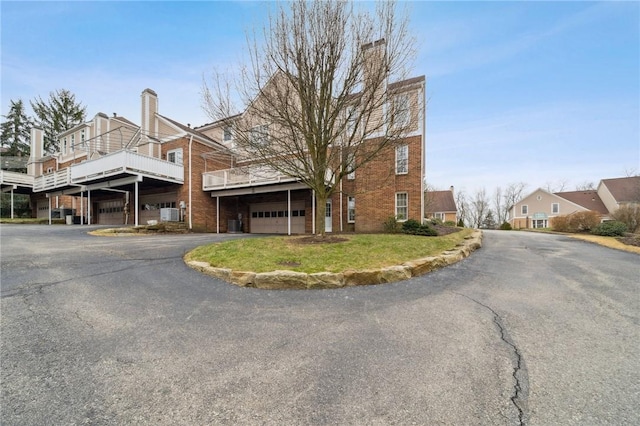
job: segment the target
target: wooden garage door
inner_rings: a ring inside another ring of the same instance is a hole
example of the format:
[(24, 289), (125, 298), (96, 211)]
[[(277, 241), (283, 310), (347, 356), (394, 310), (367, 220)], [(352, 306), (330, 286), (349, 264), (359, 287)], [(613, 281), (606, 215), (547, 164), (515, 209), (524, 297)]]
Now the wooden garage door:
[[(250, 223), (250, 233), (287, 233), (288, 229), (288, 214), (286, 201), (279, 203), (268, 203), (252, 204), (250, 207), (251, 214)], [(305, 218), (304, 201), (296, 201), (291, 203), (291, 232), (297, 234), (303, 234), (305, 231)]]
[(49, 216), (49, 199), (45, 199), (47, 200), (41, 200), (37, 202), (37, 218), (48, 218)]

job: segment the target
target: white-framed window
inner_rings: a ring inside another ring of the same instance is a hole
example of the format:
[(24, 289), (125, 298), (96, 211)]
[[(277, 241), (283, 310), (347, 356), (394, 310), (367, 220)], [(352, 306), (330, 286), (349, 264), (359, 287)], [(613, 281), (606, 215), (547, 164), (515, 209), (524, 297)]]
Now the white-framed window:
[(349, 196), (348, 195), (347, 202), (347, 215), (348, 223), (354, 223), (355, 221), (355, 197)]
[(443, 221), (445, 220), (445, 213), (441, 212), (437, 212), (435, 213), (434, 214), (434, 218)]
[(266, 145), (269, 141), (269, 125), (260, 125), (252, 128), (250, 132), (252, 133), (250, 135), (251, 139), (251, 143), (258, 145)]
[(70, 151), (73, 152), (74, 152), (75, 146), (75, 134), (72, 134), (70, 137)]
[(552, 213), (553, 214), (559, 214), (560, 207), (559, 203), (552, 203), (551, 207)]
[(85, 129), (82, 129), (80, 135), (80, 142), (82, 147), (85, 147), (86, 135)]
[(394, 97), (394, 114), (393, 121), (396, 126), (401, 127), (406, 127), (409, 123), (410, 119), (409, 98), (408, 94), (399, 94)]
[(523, 215), (527, 215), (528, 213), (528, 205), (522, 205), (521, 208), (521, 214)]
[(232, 140), (233, 138), (232, 134), (232, 130), (230, 126), (226, 126), (223, 130), (223, 141), (227, 142)]
[(406, 221), (408, 217), (408, 194), (405, 192), (400, 192), (395, 194), (395, 216), (398, 221)]
[(178, 149), (171, 150), (167, 152), (167, 161), (177, 164), (182, 165), (183, 163), (183, 152), (182, 148), (178, 148)]
[(409, 152), (408, 145), (400, 145), (395, 148), (396, 160), (395, 158), (396, 164), (396, 174), (408, 174), (408, 160)]
[(68, 142), (66, 137), (64, 137), (62, 143), (62, 154), (65, 155), (66, 155), (67, 152)]
[(350, 170), (347, 175), (347, 179), (350, 180), (354, 180), (355, 178), (355, 170), (353, 170), (353, 168), (355, 164), (355, 155), (354, 153), (350, 153), (348, 154), (347, 155), (347, 159), (346, 166), (348, 170)]

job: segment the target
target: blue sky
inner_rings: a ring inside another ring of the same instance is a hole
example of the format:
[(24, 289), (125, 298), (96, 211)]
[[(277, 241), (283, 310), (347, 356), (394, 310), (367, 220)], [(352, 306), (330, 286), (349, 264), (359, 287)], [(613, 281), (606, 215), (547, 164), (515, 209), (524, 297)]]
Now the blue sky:
[[(441, 190), (453, 185), (470, 193), (484, 186), (489, 193), (498, 185), (526, 181), (530, 190), (565, 181), (567, 191), (586, 181), (622, 176), (631, 171), (640, 172), (640, 2), (410, 2), (413, 31), (419, 42), (413, 75), (426, 75), (428, 88), (427, 139), (427, 181)], [(245, 49), (245, 31), (266, 24), (267, 12), (273, 3), (266, 2), (1, 2), (1, 114), (7, 114), (10, 99), (30, 100), (61, 88), (70, 89), (87, 108), (89, 119), (99, 112), (117, 113), (139, 123), (140, 94), (146, 87), (158, 92), (161, 113), (185, 124), (200, 125), (210, 121), (200, 107), (201, 80), (214, 67), (234, 73)]]

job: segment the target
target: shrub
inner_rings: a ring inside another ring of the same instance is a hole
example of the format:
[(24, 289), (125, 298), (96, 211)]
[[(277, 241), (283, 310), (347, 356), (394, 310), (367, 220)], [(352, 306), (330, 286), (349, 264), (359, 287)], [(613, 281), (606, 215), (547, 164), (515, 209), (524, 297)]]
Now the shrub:
[(627, 230), (627, 226), (625, 223), (618, 221), (608, 221), (599, 224), (590, 232), (595, 235), (606, 236), (623, 236)]
[(567, 215), (558, 216), (553, 218), (552, 225), (553, 231), (574, 233), (579, 232), (589, 232), (600, 223), (600, 216), (597, 212), (590, 211), (578, 212)]
[(407, 219), (402, 225), (402, 232), (410, 234), (415, 234), (415, 231), (420, 228), (421, 225), (417, 220), (413, 219)]
[(458, 221), (457, 226), (463, 228), (465, 227), (463, 219), (460, 218)]
[(636, 232), (640, 231), (640, 206), (636, 204), (637, 205), (624, 205), (618, 208), (611, 216), (615, 220), (623, 223), (626, 225), (629, 232)]
[(512, 230), (512, 226), (507, 222), (506, 221), (502, 223), (499, 228), (501, 230)]
[(454, 221), (445, 221), (444, 224), (444, 226), (451, 227), (456, 227), (456, 222)]
[(397, 221), (395, 216), (389, 216), (383, 223), (383, 229), (385, 233), (395, 234), (400, 232), (400, 226), (398, 222)]
[(441, 219), (437, 218), (431, 218), (429, 222), (430, 224), (435, 226), (436, 225), (443, 225), (443, 221)]
[(434, 228), (428, 224), (420, 224), (417, 220), (409, 219), (402, 224), (402, 232), (406, 234), (428, 236), (437, 236), (438, 234)]
[(570, 226), (576, 230), (573, 232), (586, 232), (590, 231), (597, 226), (600, 222), (600, 215), (595, 212), (591, 211), (587, 211), (585, 212), (577, 212), (571, 215), (570, 216)]

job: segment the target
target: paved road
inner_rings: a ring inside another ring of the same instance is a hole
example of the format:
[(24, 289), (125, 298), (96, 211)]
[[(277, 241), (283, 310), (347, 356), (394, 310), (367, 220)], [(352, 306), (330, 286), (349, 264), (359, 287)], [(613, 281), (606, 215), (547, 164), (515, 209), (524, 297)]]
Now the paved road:
[(1, 225), (1, 425), (72, 424), (183, 424), (408, 425), (412, 424), (493, 425), (551, 425), (640, 424), (639, 289), (640, 257), (560, 236), (512, 232), (486, 232), (484, 247), (463, 262), (428, 275), (395, 284), (321, 291), (272, 291), (238, 288), (199, 274), (183, 265), (181, 255), (194, 246), (238, 236), (195, 235), (104, 238), (85, 235), (86, 227)]

